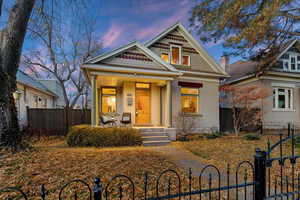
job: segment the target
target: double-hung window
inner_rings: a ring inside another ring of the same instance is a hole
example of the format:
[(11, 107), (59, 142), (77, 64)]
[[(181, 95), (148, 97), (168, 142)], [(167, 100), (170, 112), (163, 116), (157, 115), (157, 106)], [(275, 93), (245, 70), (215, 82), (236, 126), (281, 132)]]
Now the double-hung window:
[(181, 104), (182, 112), (185, 113), (198, 113), (199, 111), (199, 105), (198, 107), (199, 101), (199, 89), (197, 88), (190, 88), (182, 87), (181, 90)]
[(102, 88), (101, 92), (102, 96), (101, 94), (102, 99), (101, 104), (102, 111), (103, 113), (107, 113), (116, 112), (116, 88)]
[(276, 110), (290, 111), (293, 110), (293, 89), (289, 88), (273, 88), (273, 109)]

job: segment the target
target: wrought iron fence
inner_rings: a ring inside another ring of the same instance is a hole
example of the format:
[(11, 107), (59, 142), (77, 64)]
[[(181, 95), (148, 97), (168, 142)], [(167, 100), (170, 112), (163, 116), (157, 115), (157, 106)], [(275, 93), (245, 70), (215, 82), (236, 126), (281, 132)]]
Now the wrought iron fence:
[[(280, 139), (276, 143), (272, 145), (268, 142), (266, 152), (257, 148), (254, 157), (254, 164), (248, 161), (244, 161), (238, 164), (233, 171), (228, 164), (225, 171), (221, 171), (215, 165), (208, 165), (202, 168), (198, 175), (193, 174), (190, 168), (186, 174), (180, 174), (172, 168), (161, 172), (152, 185), (149, 181), (149, 173), (144, 173), (142, 185), (137, 185), (132, 178), (125, 175), (117, 175), (111, 178), (106, 184), (102, 182), (100, 178), (95, 178), (93, 187), (84, 180), (74, 180), (64, 185), (60, 190), (58, 196), (59, 200), (66, 199), (63, 195), (67, 191), (69, 195), (67, 199), (81, 199), (84, 192), (84, 198), (89, 200), (116, 199), (138, 199), (151, 200), (174, 199), (237, 199), (253, 199), (257, 200), (270, 199), (300, 199), (300, 177), (295, 171), (297, 160), (300, 156), (295, 154), (296, 135), (293, 126), (289, 125), (289, 135), (284, 137), (280, 133)], [(0, 195), (6, 199), (29, 199), (25, 191), (20, 188), (14, 187), (0, 188)], [(39, 198), (43, 200), (48, 199), (48, 192), (43, 184), (40, 188)], [(76, 184), (85, 187), (85, 192), (79, 191), (76, 187), (71, 190), (69, 186)], [(287, 168), (288, 160), (290, 164), (288, 173), (284, 176), (284, 169)], [(278, 148), (279, 157), (272, 157), (272, 153), (276, 151)], [(142, 191), (137, 195), (136, 186), (142, 187)], [(283, 151), (284, 146), (290, 149)], [(150, 187), (155, 189), (150, 192)], [(275, 175), (272, 178), (272, 171)], [(240, 172), (243, 168), (244, 172)], [(279, 170), (277, 174), (276, 168)], [(275, 165), (277, 161), (278, 166)]]

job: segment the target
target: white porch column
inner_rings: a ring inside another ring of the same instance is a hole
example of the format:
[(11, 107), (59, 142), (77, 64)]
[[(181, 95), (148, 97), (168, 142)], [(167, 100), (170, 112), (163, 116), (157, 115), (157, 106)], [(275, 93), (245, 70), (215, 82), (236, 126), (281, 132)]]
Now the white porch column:
[(97, 76), (95, 75), (91, 75), (91, 83), (92, 97), (91, 114), (91, 125), (93, 126), (98, 125), (98, 95), (97, 80)]
[(172, 104), (172, 100), (171, 85), (171, 81), (167, 81), (166, 90), (166, 99), (165, 106), (166, 110), (165, 114), (166, 124), (167, 127), (171, 127), (171, 116)]

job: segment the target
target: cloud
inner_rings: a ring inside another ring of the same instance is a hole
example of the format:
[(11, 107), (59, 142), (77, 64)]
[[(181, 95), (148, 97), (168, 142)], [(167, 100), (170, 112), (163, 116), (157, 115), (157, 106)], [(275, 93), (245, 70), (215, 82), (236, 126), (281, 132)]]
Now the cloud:
[(153, 24), (146, 28), (142, 28), (138, 31), (136, 33), (136, 38), (142, 40), (149, 39), (152, 37), (178, 21), (185, 22), (185, 21), (187, 18), (189, 9), (190, 9), (189, 5), (187, 0), (185, 0), (180, 2), (179, 10), (174, 10), (174, 14), (169, 17), (165, 19), (159, 19)]
[(112, 23), (112, 24), (108, 30), (105, 34), (101, 39), (103, 43), (104, 48), (108, 47), (112, 47), (117, 45), (118, 41), (119, 40), (121, 35), (123, 31), (123, 30), (122, 26), (121, 26), (116, 23)]

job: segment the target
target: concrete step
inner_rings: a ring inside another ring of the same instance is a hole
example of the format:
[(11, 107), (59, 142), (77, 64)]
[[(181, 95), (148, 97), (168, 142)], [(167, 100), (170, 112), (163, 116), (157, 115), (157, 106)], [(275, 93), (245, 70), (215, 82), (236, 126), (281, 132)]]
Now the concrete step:
[(143, 141), (164, 141), (168, 140), (168, 136), (144, 136), (142, 137)]
[(164, 132), (164, 128), (139, 128), (140, 132)]
[(141, 132), (141, 135), (145, 137), (152, 136), (167, 136), (166, 132)]
[(145, 146), (162, 146), (167, 145), (171, 142), (168, 140), (162, 140), (158, 141), (144, 141), (143, 144)]

